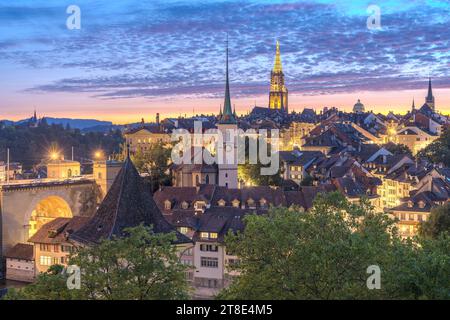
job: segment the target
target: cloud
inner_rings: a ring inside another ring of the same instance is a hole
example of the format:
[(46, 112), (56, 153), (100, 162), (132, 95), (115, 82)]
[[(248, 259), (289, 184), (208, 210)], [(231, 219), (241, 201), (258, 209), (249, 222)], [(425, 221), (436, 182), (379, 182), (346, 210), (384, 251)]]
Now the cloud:
[[(310, 1), (273, 2), (264, 1), (144, 1), (131, 1), (102, 4), (80, 1), (82, 13), (82, 31), (69, 31), (62, 27), (65, 18), (64, 5), (52, 6), (39, 0), (33, 10), (24, 5), (4, 11), (3, 15), (10, 20), (16, 16), (23, 23), (15, 40), (9, 36), (14, 33), (3, 26), (0, 30), (0, 64), (14, 64), (37, 70), (58, 70), (52, 79), (23, 90), (34, 93), (71, 92), (86, 92), (99, 99), (182, 96), (191, 97), (216, 97), (223, 94), (225, 33), (229, 32), (232, 92), (237, 98), (267, 93), (269, 76), (273, 61), (275, 39), (280, 39), (283, 65), (290, 92), (308, 95), (353, 92), (364, 90), (399, 90), (424, 88), (424, 78), (432, 74), (436, 88), (450, 85), (448, 68), (450, 64), (450, 6), (442, 2), (437, 6), (418, 1), (413, 4), (407, 1), (388, 1), (382, 9), (382, 31), (371, 31), (366, 28), (366, 16), (367, 1), (352, 2), (352, 6), (336, 5), (331, 1)], [(55, 25), (48, 28), (48, 33), (27, 22), (45, 20), (45, 25)]]

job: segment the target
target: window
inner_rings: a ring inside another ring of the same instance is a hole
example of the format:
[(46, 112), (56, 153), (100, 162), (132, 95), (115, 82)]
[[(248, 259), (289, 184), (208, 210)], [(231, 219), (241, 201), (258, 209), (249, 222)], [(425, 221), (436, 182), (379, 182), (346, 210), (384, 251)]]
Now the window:
[(59, 245), (54, 245), (54, 252), (58, 253), (59, 251)]
[(182, 259), (181, 262), (184, 266), (185, 265), (189, 266), (193, 265), (193, 264), (192, 260)]
[(205, 239), (209, 238), (209, 233), (207, 232), (201, 232), (200, 237)]
[(239, 207), (240, 201), (236, 199), (232, 201), (232, 202), (233, 207), (237, 207), (235, 208)]
[(228, 259), (228, 264), (227, 262), (228, 266), (234, 267), (232, 266), (238, 266), (239, 264), (239, 259)]
[(218, 268), (218, 258), (205, 257), (201, 257), (201, 267), (214, 268)]
[(189, 232), (189, 228), (187, 227), (180, 227), (179, 230), (179, 232), (183, 234), (187, 234)]
[(193, 281), (194, 277), (194, 273), (192, 272), (185, 272), (185, 279), (188, 281)]
[(51, 252), (51, 246), (48, 244), (40, 244), (40, 251), (47, 252)]
[(263, 197), (261, 200), (260, 198), (260, 205), (261, 207), (265, 207), (267, 202)]
[(225, 200), (222, 199), (218, 201), (218, 205), (222, 207), (225, 206), (226, 203)]
[(171, 208), (171, 202), (168, 200), (167, 200), (163, 203), (165, 204), (165, 208), (166, 210), (170, 210)]
[(188, 249), (183, 252), (183, 255), (188, 256), (192, 256), (193, 254), (193, 248), (190, 248)]
[(210, 233), (209, 236), (210, 239), (217, 239), (218, 235), (217, 233)]
[(216, 252), (218, 251), (218, 247), (217, 245), (205, 244), (201, 244), (200, 247), (200, 251), (209, 252)]
[(70, 253), (72, 251), (72, 247), (67, 245), (62, 245), (61, 247), (61, 251), (66, 253)]
[(48, 256), (40, 256), (40, 265), (45, 266), (51, 266), (52, 264), (52, 258)]
[(182, 209), (188, 209), (189, 205), (188, 202), (184, 201), (182, 203)]

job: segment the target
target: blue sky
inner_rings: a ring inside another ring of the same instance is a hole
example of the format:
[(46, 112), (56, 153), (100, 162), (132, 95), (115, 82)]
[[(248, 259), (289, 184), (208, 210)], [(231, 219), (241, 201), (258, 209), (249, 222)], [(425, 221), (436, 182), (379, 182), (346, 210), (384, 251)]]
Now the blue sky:
[[(282, 60), (292, 108), (299, 109), (308, 106), (319, 108), (331, 104), (344, 108), (351, 108), (351, 102), (359, 98), (381, 111), (394, 108), (403, 111), (410, 105), (413, 97), (420, 103), (425, 95), (427, 76), (432, 75), (438, 104), (445, 111), (450, 111), (450, 72), (450, 5), (448, 1), (403, 0), (371, 1), (214, 1), (144, 1), (41, 0), (13, 1), (0, 0), (0, 118), (19, 118), (30, 113), (36, 107), (41, 114), (62, 116), (101, 117), (119, 122), (127, 118), (143, 116), (152, 117), (155, 112), (177, 113), (197, 111), (212, 112), (218, 110), (223, 93), (225, 36), (229, 33), (232, 93), (237, 109), (244, 113), (255, 101), (259, 105), (267, 105), (269, 72), (272, 66), (276, 39), (281, 42)], [(381, 9), (381, 31), (368, 30), (366, 26), (368, 4), (377, 4)], [(66, 8), (73, 4), (81, 8), (81, 30), (67, 30), (66, 25)]]

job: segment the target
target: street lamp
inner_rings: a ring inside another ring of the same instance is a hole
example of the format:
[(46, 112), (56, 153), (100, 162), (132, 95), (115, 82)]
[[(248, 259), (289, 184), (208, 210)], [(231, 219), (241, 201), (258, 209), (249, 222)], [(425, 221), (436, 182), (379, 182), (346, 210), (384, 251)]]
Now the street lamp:
[(99, 160), (103, 158), (103, 151), (101, 150), (97, 150), (96, 152), (95, 150), (94, 157), (96, 160)]
[(58, 152), (51, 152), (50, 155), (50, 159), (53, 160), (57, 160), (59, 156)]

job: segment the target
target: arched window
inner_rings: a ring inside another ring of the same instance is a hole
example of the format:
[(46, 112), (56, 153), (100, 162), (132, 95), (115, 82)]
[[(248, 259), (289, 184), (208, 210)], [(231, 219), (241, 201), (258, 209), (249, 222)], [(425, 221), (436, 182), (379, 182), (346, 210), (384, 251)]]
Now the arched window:
[(211, 183), (210, 182), (209, 175), (206, 175), (205, 182), (207, 184)]
[(196, 180), (196, 185), (199, 185), (200, 183), (200, 179), (199, 175), (196, 175), (195, 182)]
[(72, 170), (69, 168), (67, 172), (67, 175), (69, 178), (72, 177)]

